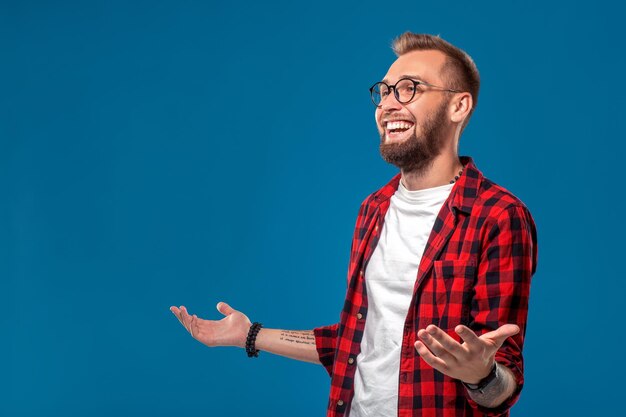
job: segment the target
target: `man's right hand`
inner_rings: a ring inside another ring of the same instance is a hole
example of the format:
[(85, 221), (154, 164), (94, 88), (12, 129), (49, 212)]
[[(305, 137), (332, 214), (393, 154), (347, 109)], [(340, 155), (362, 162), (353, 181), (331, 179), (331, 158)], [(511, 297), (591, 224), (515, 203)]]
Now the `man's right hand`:
[(222, 346), (228, 346), (245, 347), (246, 339), (251, 323), (246, 315), (232, 308), (227, 304), (221, 301), (217, 305), (217, 310), (226, 317), (220, 320), (205, 320), (200, 318), (195, 315), (190, 315), (184, 306), (177, 307), (173, 306), (169, 308), (172, 312), (191, 335), (195, 339), (209, 347)]

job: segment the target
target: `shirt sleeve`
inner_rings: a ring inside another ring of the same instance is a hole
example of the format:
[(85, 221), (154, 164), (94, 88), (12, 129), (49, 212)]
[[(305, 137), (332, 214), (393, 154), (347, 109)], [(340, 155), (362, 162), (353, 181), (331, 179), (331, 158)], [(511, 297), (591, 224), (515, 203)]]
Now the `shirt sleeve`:
[(468, 400), (471, 406), (478, 409), (489, 416), (497, 416), (508, 411), (511, 406), (517, 402), (524, 383), (522, 350), (526, 328), (531, 278), (537, 267), (537, 240), (535, 224), (526, 207), (516, 205), (503, 210), (486, 234), (481, 252), (473, 302), (472, 301), (470, 326), (478, 335), (494, 330), (507, 323), (515, 324), (520, 327), (520, 333), (506, 340), (495, 356), (496, 361), (510, 369), (515, 377), (517, 388), (511, 397), (495, 408), (487, 408), (479, 405), (468, 396)]
[(332, 371), (337, 341), (337, 334), (338, 324), (320, 327), (313, 329), (314, 332), (316, 347), (319, 357), (321, 363), (325, 368), (329, 375), (332, 376)]

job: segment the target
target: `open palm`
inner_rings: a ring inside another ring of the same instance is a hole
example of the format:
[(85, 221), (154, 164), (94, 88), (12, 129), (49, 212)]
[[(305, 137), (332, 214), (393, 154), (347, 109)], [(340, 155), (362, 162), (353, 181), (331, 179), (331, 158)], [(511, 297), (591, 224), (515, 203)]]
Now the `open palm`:
[(251, 323), (246, 315), (232, 308), (224, 302), (217, 303), (217, 310), (225, 316), (220, 320), (205, 320), (200, 318), (195, 315), (190, 315), (184, 306), (177, 307), (173, 306), (169, 310), (174, 314), (191, 335), (195, 339), (209, 347), (222, 346), (231, 346), (244, 347), (246, 339)]

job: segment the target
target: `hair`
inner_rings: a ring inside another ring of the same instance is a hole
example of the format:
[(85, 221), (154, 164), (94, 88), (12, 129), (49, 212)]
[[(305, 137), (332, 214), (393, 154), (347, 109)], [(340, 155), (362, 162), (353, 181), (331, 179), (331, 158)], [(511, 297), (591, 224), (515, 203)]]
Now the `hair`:
[(447, 59), (441, 71), (441, 78), (447, 83), (446, 88), (469, 92), (472, 96), (473, 104), (472, 108), (463, 123), (461, 131), (464, 130), (478, 103), (478, 96), (480, 85), (480, 78), (478, 70), (473, 60), (467, 53), (444, 40), (438, 36), (427, 34), (418, 34), (410, 32), (405, 32), (393, 40), (392, 44), (392, 48), (394, 52), (398, 57), (412, 51), (419, 50), (435, 50), (440, 51), (446, 55)]

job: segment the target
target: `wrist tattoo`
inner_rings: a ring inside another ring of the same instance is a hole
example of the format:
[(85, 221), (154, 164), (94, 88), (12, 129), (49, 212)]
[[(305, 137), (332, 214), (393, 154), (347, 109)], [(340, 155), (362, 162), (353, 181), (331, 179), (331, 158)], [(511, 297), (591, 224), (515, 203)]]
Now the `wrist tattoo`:
[(468, 390), (467, 391), (470, 397), (479, 404), (485, 407), (492, 408), (499, 406), (501, 404), (511, 396), (517, 387), (517, 385), (512, 373), (505, 366), (501, 365), (496, 362), (497, 372), (496, 377), (486, 386), (483, 389), (474, 391)]
[(315, 345), (315, 337), (311, 331), (298, 331), (282, 330), (280, 336), (280, 340), (282, 340), (291, 343), (307, 345)]

